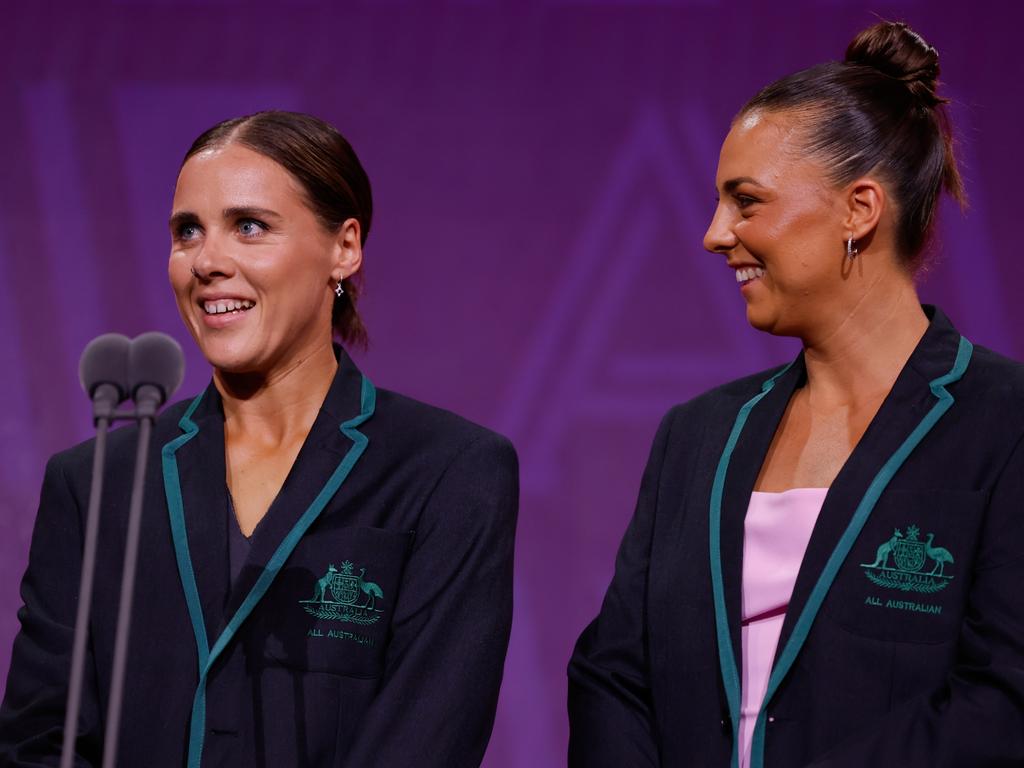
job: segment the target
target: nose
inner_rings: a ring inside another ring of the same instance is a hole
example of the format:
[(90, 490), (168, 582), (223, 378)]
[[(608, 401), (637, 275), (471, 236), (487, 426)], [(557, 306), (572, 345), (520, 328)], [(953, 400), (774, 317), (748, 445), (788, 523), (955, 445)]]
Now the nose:
[(224, 238), (219, 237), (215, 231), (206, 234), (200, 247), (197, 251), (191, 267), (192, 273), (199, 280), (207, 282), (216, 278), (224, 278), (233, 276), (235, 269), (235, 264), (229, 242)]
[(723, 204), (719, 203), (703, 239), (703, 247), (711, 253), (727, 254), (737, 245), (738, 241), (733, 230), (732, 222), (727, 209)]

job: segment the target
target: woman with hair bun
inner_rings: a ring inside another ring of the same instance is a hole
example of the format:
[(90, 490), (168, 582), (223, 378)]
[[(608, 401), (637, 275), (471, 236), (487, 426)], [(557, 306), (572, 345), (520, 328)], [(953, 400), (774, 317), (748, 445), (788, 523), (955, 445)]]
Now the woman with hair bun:
[(791, 364), (730, 383), (670, 410), (657, 431), (634, 516), (621, 544), (614, 576), (598, 617), (581, 635), (569, 666), (570, 764), (574, 766), (647, 766), (864, 768), (870, 766), (957, 768), (1024, 765), (1024, 374), (1024, 367), (966, 340), (939, 309), (920, 305), (915, 288), (941, 191), (964, 200), (949, 128), (937, 87), (938, 53), (905, 24), (879, 23), (856, 36), (844, 59), (793, 74), (766, 87), (739, 112), (722, 146), (716, 183), (719, 201), (703, 243), (735, 275), (750, 324), (761, 331), (800, 338), (804, 350)]
[[(152, 438), (159, 462), (147, 478), (135, 604), (117, 754), (121, 765), (154, 768), (340, 766), (478, 766), (490, 736), (511, 623), (513, 543), (518, 489), (516, 455), (508, 440), (450, 413), (374, 386), (331, 335), (350, 345), (365, 342), (366, 333), (356, 308), (357, 286), (372, 210), (369, 180), (350, 145), (333, 127), (307, 114), (265, 112), (220, 123), (199, 137), (185, 156), (173, 195), (169, 275), (181, 317), (213, 370), (213, 381), (199, 397), (167, 408), (156, 421)], [(0, 719), (0, 765), (53, 765), (61, 749), (93, 442), (53, 456), (48, 466), (22, 594), (24, 602)], [(110, 746), (104, 736), (124, 536), (136, 430), (123, 428), (110, 435), (100, 538), (105, 550), (96, 573), (85, 686), (74, 765), (97, 765)]]

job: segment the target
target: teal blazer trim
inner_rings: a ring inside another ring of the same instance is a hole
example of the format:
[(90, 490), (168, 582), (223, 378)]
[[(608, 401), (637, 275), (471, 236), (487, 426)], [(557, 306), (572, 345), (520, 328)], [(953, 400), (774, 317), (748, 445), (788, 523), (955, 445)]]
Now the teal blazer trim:
[(792, 362), (763, 383), (761, 391), (742, 406), (737, 416), (716, 469), (711, 492), (709, 538), (711, 558), (711, 576), (720, 667), (730, 713), (734, 747), (731, 764), (738, 768), (738, 753), (740, 698), (741, 687), (739, 672), (735, 663), (726, 610), (720, 551), (721, 537), (721, 506), (727, 471), (734, 450), (751, 411), (773, 388), (777, 380), (793, 366)]
[[(937, 401), (874, 477), (820, 575), (794, 626), (792, 633), (773, 667), (766, 692), (760, 708), (752, 739), (750, 768), (763, 768), (768, 704), (791, 668), (808, 635), (819, 610), (841, 566), (886, 487), (909, 456), (955, 401), (945, 386), (959, 380), (967, 370), (973, 351), (972, 343), (961, 336), (953, 365), (949, 372), (929, 382), (930, 391)], [(764, 383), (762, 391), (741, 408), (716, 470), (710, 504), (710, 552), (719, 658), (732, 722), (733, 738), (732, 767), (738, 768), (739, 759), (740, 683), (726, 615), (722, 575), (720, 542), (721, 501), (729, 461), (749, 413), (774, 385), (788, 367)]]
[(206, 681), (213, 664), (231, 641), (244, 621), (264, 596), (297, 544), (344, 482), (368, 445), (369, 439), (357, 428), (373, 415), (376, 403), (376, 390), (368, 378), (362, 376), (360, 414), (340, 424), (340, 431), (352, 441), (352, 445), (316, 497), (281, 542), (266, 564), (254, 585), (211, 648), (208, 641), (195, 574), (189, 552), (176, 452), (200, 431), (191, 417), (202, 400), (202, 394), (195, 398), (178, 423), (184, 434), (164, 445), (162, 451), (162, 467), (172, 535), (179, 572), (195, 637), (198, 654), (199, 677), (191, 711), (187, 767), (200, 768), (206, 721)]

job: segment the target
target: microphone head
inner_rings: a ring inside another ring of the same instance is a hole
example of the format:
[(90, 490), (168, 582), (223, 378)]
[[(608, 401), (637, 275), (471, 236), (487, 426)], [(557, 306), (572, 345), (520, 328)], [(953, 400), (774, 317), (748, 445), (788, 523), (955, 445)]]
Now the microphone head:
[(130, 342), (129, 373), (130, 394), (135, 399), (141, 387), (148, 385), (159, 389), (160, 399), (158, 405), (168, 400), (181, 384), (184, 374), (184, 357), (180, 345), (168, 335), (158, 332), (147, 332), (136, 337)]
[(99, 386), (105, 384), (113, 385), (118, 391), (118, 403), (129, 396), (129, 351), (132, 341), (122, 334), (110, 333), (99, 336), (88, 343), (82, 353), (79, 366), (79, 376), (81, 384), (89, 398), (93, 399)]

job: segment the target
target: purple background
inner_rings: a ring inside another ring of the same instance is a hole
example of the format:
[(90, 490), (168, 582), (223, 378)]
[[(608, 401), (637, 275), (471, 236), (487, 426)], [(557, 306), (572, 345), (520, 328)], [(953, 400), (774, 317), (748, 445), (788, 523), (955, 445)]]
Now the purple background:
[(511, 436), (521, 453), (523, 494), (518, 538), (516, 616), (500, 708), (487, 762), (490, 768), (553, 766), (565, 762), (564, 668), (574, 640), (599, 607), (657, 421), (666, 408), (717, 383), (787, 359), (797, 347), (748, 329), (732, 273), (699, 244), (713, 207), (716, 154), (733, 112), (766, 81), (842, 53), (853, 34), (879, 16), (906, 19), (940, 49), (972, 204), (967, 216), (943, 209), (940, 259), (921, 287), (975, 342), (1024, 358), (1023, 309), (1015, 298), (1024, 272), (1019, 251), (1023, 58), (1019, 54), (1019, 23), (1003, 3), (903, 2), (869, 6), (840, 0), (745, 4), (695, 0), (470, 0), (442, 3), (402, 2), (124, 0), (120, 2), (12, 3), (4, 16), (0, 74), (0, 264), (0, 399), (6, 412), (0, 427), (0, 667), (5, 671), (43, 466), (48, 455), (89, 435), (89, 417), (76, 377), (78, 356), (87, 340), (102, 332), (159, 329), (175, 335), (189, 352), (185, 394), (202, 388), (210, 373), (180, 325), (166, 280), (167, 214), (179, 159), (195, 135), (219, 119), (272, 107), (312, 112), (336, 124), (355, 146), (375, 186), (376, 214), (365, 262), (367, 289), (362, 307), (374, 345), (359, 361), (376, 383), (455, 410)]

